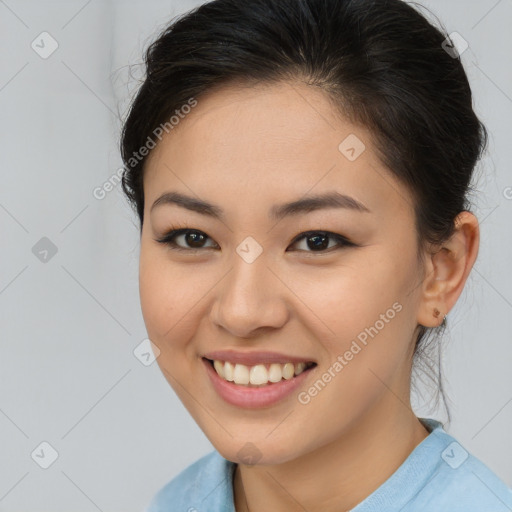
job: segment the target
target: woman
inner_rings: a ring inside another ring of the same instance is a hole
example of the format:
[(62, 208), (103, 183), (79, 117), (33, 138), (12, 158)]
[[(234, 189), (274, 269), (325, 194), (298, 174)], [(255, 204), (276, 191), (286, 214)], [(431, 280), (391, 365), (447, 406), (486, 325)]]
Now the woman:
[(494, 511), (512, 509), (512, 493), (500, 479), (449, 435), (438, 420), (416, 417), (410, 405), (411, 372), (430, 332), (445, 326), (446, 316), (458, 300), (479, 251), (478, 219), (468, 210), (467, 196), (473, 170), (486, 145), (486, 130), (473, 111), (470, 86), (454, 44), (415, 9), (399, 0), (213, 0), (172, 22), (149, 48), (146, 57), (147, 76), (133, 103), (124, 127), (121, 147), (125, 168), (122, 187), (138, 213), (141, 228), (140, 295), (144, 320), (163, 374), (216, 449), (187, 468), (155, 496), (147, 511), (252, 512), (263, 511)]

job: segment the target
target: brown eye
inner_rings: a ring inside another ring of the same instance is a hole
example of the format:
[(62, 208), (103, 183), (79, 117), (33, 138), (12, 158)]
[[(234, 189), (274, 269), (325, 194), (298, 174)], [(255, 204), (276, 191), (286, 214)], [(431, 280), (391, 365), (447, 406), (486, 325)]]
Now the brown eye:
[[(211, 248), (211, 246), (205, 246), (205, 240), (210, 239), (204, 232), (191, 229), (173, 229), (161, 238), (156, 240), (157, 242), (168, 245), (173, 249), (180, 250), (194, 250), (206, 248)], [(183, 246), (177, 243), (177, 239), (181, 239)]]
[[(301, 252), (320, 253), (331, 252), (331, 249), (355, 245), (346, 238), (341, 235), (335, 233), (324, 231), (308, 231), (297, 236), (291, 244), (296, 245), (304, 240), (306, 246), (298, 250)], [(218, 248), (217, 244), (207, 246), (204, 242), (211, 238), (202, 231), (187, 228), (173, 229), (162, 237), (155, 241), (167, 245), (174, 250), (190, 251), (214, 248)], [(180, 244), (177, 240), (181, 240)]]
[[(332, 247), (354, 246), (354, 244), (344, 237), (338, 234), (324, 231), (308, 231), (298, 236), (294, 241), (292, 245), (296, 244), (300, 241), (305, 240), (305, 248), (299, 250), (309, 252), (331, 252), (325, 250), (334, 248)], [(329, 245), (329, 240), (333, 240), (335, 245)]]

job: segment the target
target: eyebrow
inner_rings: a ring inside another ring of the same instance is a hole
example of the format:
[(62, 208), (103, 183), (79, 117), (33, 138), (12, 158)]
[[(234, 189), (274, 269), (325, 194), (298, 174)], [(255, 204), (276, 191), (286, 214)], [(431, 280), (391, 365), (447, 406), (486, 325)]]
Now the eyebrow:
[[(270, 209), (269, 218), (276, 221), (288, 216), (297, 215), (327, 208), (344, 208), (360, 212), (372, 213), (367, 207), (356, 199), (338, 192), (329, 192), (324, 194), (318, 195), (307, 196), (297, 200), (279, 205), (275, 205)], [(150, 208), (150, 214), (157, 206), (173, 204), (187, 209), (213, 218), (220, 219), (224, 219), (224, 213), (221, 208), (205, 201), (176, 192), (166, 192), (156, 199)]]

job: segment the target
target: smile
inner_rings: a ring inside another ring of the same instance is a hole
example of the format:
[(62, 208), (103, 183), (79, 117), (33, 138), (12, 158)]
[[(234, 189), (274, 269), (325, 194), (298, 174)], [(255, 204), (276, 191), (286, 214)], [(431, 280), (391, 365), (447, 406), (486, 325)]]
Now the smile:
[(202, 360), (214, 391), (225, 402), (238, 407), (250, 409), (268, 407), (278, 404), (286, 398), (291, 396), (302, 387), (317, 365), (315, 362), (298, 361), (294, 362), (263, 362), (250, 365), (232, 361), (224, 361), (220, 359), (209, 359), (203, 356)]
[(282, 364), (278, 363), (266, 364), (257, 364), (252, 366), (226, 361), (216, 360), (210, 361), (217, 373), (221, 378), (229, 382), (249, 387), (260, 387), (279, 382), (284, 379), (289, 380), (296, 376), (300, 375), (305, 370), (315, 365), (313, 362), (303, 362), (295, 363), (289, 362)]

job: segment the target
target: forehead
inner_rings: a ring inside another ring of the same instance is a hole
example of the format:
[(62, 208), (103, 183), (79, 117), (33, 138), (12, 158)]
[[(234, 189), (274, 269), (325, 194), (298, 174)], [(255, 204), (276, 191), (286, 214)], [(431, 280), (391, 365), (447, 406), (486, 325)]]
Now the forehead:
[(163, 190), (176, 188), (223, 205), (231, 200), (250, 206), (258, 204), (279, 202), (284, 199), (295, 199), (309, 193), (321, 193), (334, 190), (351, 195), (373, 209), (385, 208), (394, 205), (402, 213), (411, 212), (411, 196), (378, 159), (369, 130), (362, 126), (353, 124), (339, 114), (324, 92), (317, 88), (300, 83), (281, 83), (249, 87), (229, 86), (197, 98), (197, 105), (152, 149), (145, 166), (144, 185), (146, 201), (152, 203)]

